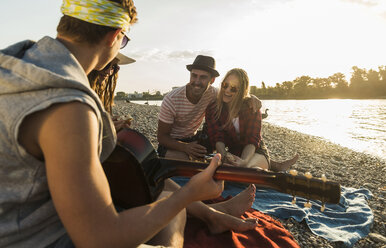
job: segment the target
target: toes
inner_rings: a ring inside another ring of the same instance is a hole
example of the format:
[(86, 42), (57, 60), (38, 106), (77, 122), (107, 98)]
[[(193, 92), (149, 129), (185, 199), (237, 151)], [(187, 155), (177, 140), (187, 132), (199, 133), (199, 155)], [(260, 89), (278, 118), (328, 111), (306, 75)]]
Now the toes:
[(256, 227), (258, 224), (258, 219), (256, 218), (249, 218), (245, 219), (245, 221), (246, 222), (252, 226), (252, 227)]
[(257, 191), (256, 190), (256, 186), (254, 184), (250, 184), (248, 187), (248, 189), (252, 191), (253, 192)]
[(254, 223), (258, 222), (258, 219), (257, 218), (253, 218), (249, 217), (249, 218), (244, 219), (244, 221), (252, 223)]

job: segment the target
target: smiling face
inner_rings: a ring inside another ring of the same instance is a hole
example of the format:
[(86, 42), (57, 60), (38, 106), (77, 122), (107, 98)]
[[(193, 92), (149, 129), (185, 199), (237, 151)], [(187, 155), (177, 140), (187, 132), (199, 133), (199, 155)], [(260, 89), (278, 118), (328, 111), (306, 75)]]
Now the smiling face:
[(214, 81), (214, 77), (212, 77), (211, 73), (208, 72), (203, 70), (196, 69), (192, 69), (190, 75), (190, 81), (187, 85), (186, 89), (187, 93), (187, 96), (190, 101), (194, 103), (198, 102), (202, 96), (209, 87)]
[(240, 82), (238, 77), (234, 74), (229, 74), (223, 81), (221, 87), (222, 101), (225, 103), (229, 103), (236, 98), (237, 94), (237, 93), (240, 89)]

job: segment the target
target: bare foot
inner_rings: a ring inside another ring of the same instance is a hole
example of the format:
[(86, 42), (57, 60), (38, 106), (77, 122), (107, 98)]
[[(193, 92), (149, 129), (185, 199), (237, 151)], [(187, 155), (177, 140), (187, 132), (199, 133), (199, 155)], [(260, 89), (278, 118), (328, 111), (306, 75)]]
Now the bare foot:
[(209, 229), (209, 231), (213, 234), (221, 233), (227, 231), (232, 230), (237, 232), (241, 232), (253, 229), (257, 227), (258, 221), (257, 219), (253, 218), (248, 218), (244, 220), (224, 213), (215, 210), (208, 221), (207, 220), (207, 225)]
[(278, 162), (271, 160), (270, 163), (270, 170), (273, 171), (277, 172), (282, 171), (286, 171), (294, 164), (295, 164), (299, 157), (299, 156), (297, 153), (293, 158), (282, 162)]
[(255, 198), (256, 188), (254, 184), (250, 184), (249, 187), (244, 190), (237, 195), (226, 201), (220, 202), (215, 204), (211, 204), (210, 206), (215, 209), (222, 212), (236, 217), (240, 217), (247, 210), (251, 207)]

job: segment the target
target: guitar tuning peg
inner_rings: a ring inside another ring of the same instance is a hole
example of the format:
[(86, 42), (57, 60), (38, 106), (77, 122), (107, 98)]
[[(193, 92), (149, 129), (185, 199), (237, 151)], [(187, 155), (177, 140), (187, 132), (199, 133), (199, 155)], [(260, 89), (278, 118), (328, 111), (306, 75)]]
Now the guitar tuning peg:
[(304, 207), (309, 208), (311, 208), (312, 205), (308, 200), (305, 204), (304, 202)]
[(327, 176), (326, 178), (325, 174), (322, 174), (321, 176), (321, 180), (325, 183), (327, 180)]
[(294, 169), (291, 169), (289, 173), (293, 176), (297, 176), (298, 172)]
[(291, 203), (294, 204), (296, 203), (296, 198), (297, 197), (293, 196)]
[(321, 212), (324, 212), (325, 208), (325, 203), (323, 203), (321, 207)]
[(311, 179), (312, 178), (312, 174), (310, 172), (306, 172), (304, 175), (307, 179)]

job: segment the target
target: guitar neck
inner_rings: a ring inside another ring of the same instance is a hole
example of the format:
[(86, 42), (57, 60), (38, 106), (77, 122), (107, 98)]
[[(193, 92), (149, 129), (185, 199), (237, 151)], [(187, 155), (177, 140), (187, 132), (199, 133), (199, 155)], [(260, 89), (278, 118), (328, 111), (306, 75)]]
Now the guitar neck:
[[(230, 166), (220, 166), (216, 171), (213, 179), (246, 183), (252, 183), (262, 187), (270, 188), (287, 194), (300, 196), (309, 199), (319, 200), (323, 202), (338, 204), (340, 199), (340, 186), (337, 182), (326, 181), (316, 178), (308, 178), (304, 176), (281, 173), (270, 172), (253, 168), (246, 168)], [(192, 177), (205, 169), (209, 165), (206, 163), (171, 159), (159, 158), (160, 171), (155, 181), (160, 181), (170, 177), (177, 176)]]
[[(235, 182), (246, 183), (259, 185), (259, 186), (271, 188), (280, 191), (280, 184), (278, 181), (277, 173), (269, 172), (264, 171), (259, 169), (228, 166), (220, 166), (216, 171), (213, 177), (214, 179)], [(204, 170), (208, 165), (208, 163), (198, 162), (194, 162), (182, 160), (159, 158), (161, 166), (167, 168), (167, 172), (164, 176), (163, 180), (167, 178), (175, 176), (192, 177), (197, 174)]]

